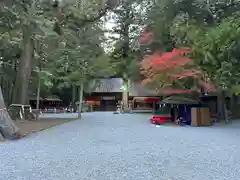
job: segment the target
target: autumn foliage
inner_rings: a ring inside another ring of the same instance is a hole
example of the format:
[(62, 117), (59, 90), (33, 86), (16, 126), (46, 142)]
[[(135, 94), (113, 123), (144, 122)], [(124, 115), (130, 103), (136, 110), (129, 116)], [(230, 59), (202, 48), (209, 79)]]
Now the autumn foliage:
[(154, 54), (146, 56), (141, 63), (141, 71), (145, 78), (141, 83), (146, 84), (154, 85), (154, 88), (158, 91), (165, 94), (191, 93), (200, 91), (201, 87), (207, 91), (215, 91), (214, 86), (208, 81), (206, 79), (199, 69), (198, 69), (196, 65), (192, 59), (187, 57), (186, 55), (191, 52), (191, 48), (182, 48), (178, 49), (174, 48), (171, 52), (155, 52)]

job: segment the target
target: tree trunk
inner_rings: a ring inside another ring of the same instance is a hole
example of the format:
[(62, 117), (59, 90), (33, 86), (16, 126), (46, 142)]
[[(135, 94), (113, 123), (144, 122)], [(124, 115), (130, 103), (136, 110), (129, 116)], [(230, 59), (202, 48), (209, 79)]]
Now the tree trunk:
[(78, 114), (78, 118), (81, 118), (82, 105), (83, 97), (83, 90), (84, 88), (83, 83), (81, 83), (79, 93), (79, 101)]
[(14, 86), (13, 87), (14, 80), (12, 79), (11, 83), (10, 81), (9, 90), (9, 96), (8, 100), (9, 98), (8, 104), (5, 105), (8, 106), (12, 104), (12, 98)]
[(13, 67), (13, 69), (15, 73), (13, 75), (12, 82), (10, 90), (10, 101), (9, 105), (13, 103), (14, 93), (15, 88), (17, 83), (16, 84), (17, 80), (17, 60), (15, 60)]
[(72, 85), (72, 103), (75, 103), (76, 99), (76, 86), (74, 85)]
[(39, 112), (40, 103), (40, 99), (41, 85), (41, 77), (38, 77), (38, 81), (37, 94), (37, 101), (36, 108), (39, 113), (40, 111)]
[(41, 63), (39, 60), (39, 65), (38, 80), (37, 95), (37, 101), (36, 108), (38, 113), (37, 114), (41, 113), (40, 112), (40, 100), (41, 86), (41, 76), (42, 68)]
[(223, 120), (226, 122), (224, 123), (228, 123), (227, 111), (225, 103), (225, 93), (222, 91), (218, 93), (218, 99), (217, 97), (218, 105), (218, 116), (220, 121)]
[(3, 137), (7, 139), (15, 139), (20, 137), (20, 135), (19, 130), (15, 124), (12, 120), (8, 113), (7, 109), (6, 109), (2, 93), (1, 86), (0, 89), (0, 132)]
[(238, 116), (238, 108), (237, 99), (238, 101), (237, 96), (233, 95), (235, 96), (232, 96), (232, 101), (230, 102), (232, 102), (231, 106), (231, 110), (233, 118), (239, 117)]
[(29, 80), (31, 72), (31, 66), (33, 55), (33, 41), (30, 36), (25, 34), (26, 36), (23, 37), (23, 47), (21, 56), (20, 61), (20, 68), (17, 74), (17, 79), (15, 87), (14, 98), (14, 103), (19, 104), (28, 104), (28, 90)]

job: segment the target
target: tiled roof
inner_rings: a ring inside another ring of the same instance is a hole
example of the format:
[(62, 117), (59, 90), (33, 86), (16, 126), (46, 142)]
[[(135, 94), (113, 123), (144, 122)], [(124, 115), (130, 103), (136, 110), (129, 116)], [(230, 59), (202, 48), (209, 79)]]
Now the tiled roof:
[(121, 88), (123, 83), (123, 82), (122, 78), (112, 78), (108, 79), (98, 79), (98, 84), (96, 88), (93, 92), (104, 93), (104, 92), (113, 93), (118, 92), (122, 92)]
[[(109, 79), (98, 79), (97, 82), (98, 80), (97, 86), (93, 92), (104, 93), (111, 93), (122, 92), (123, 81), (122, 78), (111, 78)], [(129, 96), (154, 96), (156, 95), (155, 92), (148, 89), (142, 85), (137, 83), (130, 83), (129, 88)]]
[(55, 95), (51, 95), (51, 96), (46, 97), (45, 100), (50, 101), (62, 101), (59, 97)]

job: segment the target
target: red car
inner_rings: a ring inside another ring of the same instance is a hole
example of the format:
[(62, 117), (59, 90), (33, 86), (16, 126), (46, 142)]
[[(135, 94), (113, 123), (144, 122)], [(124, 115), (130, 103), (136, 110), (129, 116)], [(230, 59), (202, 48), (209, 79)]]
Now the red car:
[(150, 118), (151, 123), (156, 124), (163, 124), (163, 123), (171, 121), (171, 116), (169, 115), (155, 115)]

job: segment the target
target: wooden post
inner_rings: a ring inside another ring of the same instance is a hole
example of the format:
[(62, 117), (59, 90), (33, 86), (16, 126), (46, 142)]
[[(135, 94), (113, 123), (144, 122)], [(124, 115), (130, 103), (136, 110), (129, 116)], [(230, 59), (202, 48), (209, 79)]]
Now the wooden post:
[(127, 78), (127, 76), (126, 74), (123, 78), (122, 94), (123, 109), (123, 111), (127, 110), (126, 111), (130, 108), (128, 106), (128, 102), (129, 88), (128, 90), (129, 86), (129, 82)]

